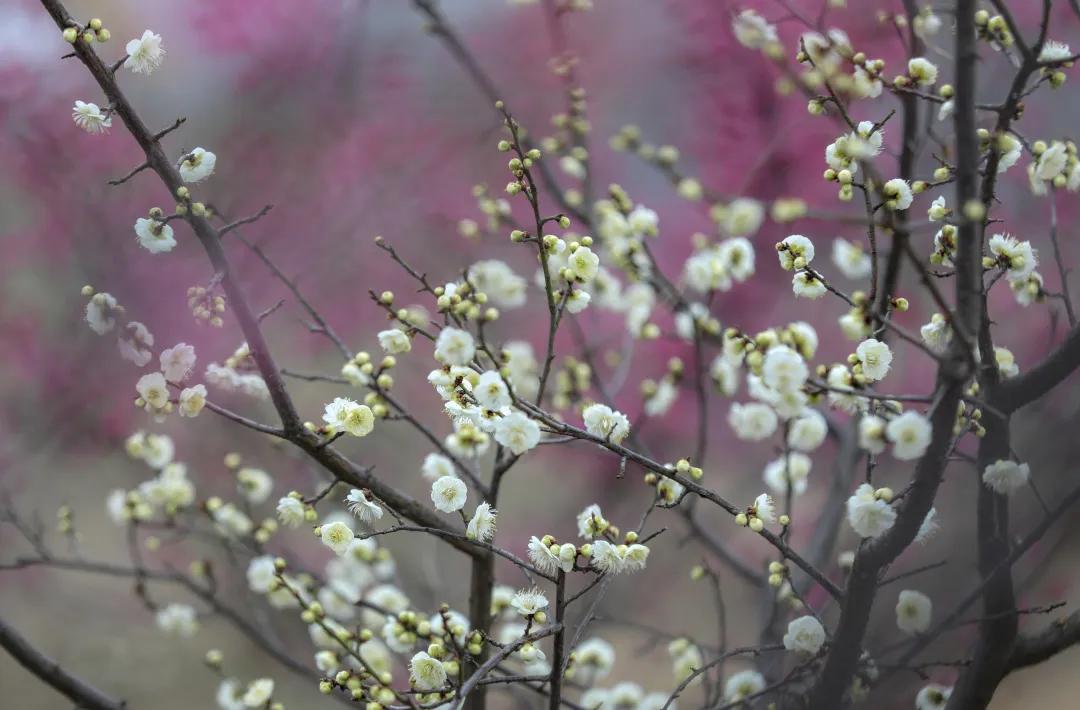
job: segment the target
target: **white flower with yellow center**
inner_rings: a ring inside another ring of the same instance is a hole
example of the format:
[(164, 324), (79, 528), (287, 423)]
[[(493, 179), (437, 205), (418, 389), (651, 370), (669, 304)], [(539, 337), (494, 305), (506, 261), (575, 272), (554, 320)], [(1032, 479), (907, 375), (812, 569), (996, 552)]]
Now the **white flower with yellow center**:
[(410, 679), (413, 686), (422, 691), (431, 691), (441, 689), (446, 685), (447, 675), (442, 663), (425, 652), (419, 652), (414, 655), (409, 663)]
[(354, 531), (346, 523), (339, 521), (334, 521), (320, 527), (320, 537), (323, 543), (338, 555), (343, 555), (349, 550), (355, 537)]
[(870, 338), (860, 343), (856, 350), (856, 356), (862, 368), (862, 373), (867, 380), (872, 381), (880, 380), (886, 376), (893, 358), (892, 352), (886, 343)]
[(212, 174), (216, 165), (216, 155), (198, 146), (180, 159), (178, 169), (182, 179), (187, 183), (194, 183), (202, 181)]
[(395, 328), (385, 330), (378, 332), (377, 337), (380, 345), (388, 354), (399, 354), (411, 351), (411, 340), (405, 331)]
[(930, 444), (932, 433), (931, 425), (925, 416), (917, 412), (908, 411), (891, 419), (886, 427), (886, 438), (893, 443), (892, 455), (899, 460), (912, 460), (921, 457)]
[(431, 491), (431, 498), (436, 508), (445, 513), (451, 513), (461, 509), (465, 504), (467, 496), (467, 488), (464, 482), (454, 476), (444, 476), (433, 483)]
[(447, 327), (440, 332), (435, 344), (435, 358), (445, 364), (456, 366), (467, 366), (472, 360), (475, 353), (475, 343), (472, 335), (468, 332), (457, 328)]
[(474, 513), (467, 526), (466, 534), (469, 539), (481, 542), (490, 542), (494, 537), (496, 530), (497, 512), (488, 503), (484, 502), (478, 505)]
[(152, 253), (165, 253), (171, 251), (176, 245), (172, 227), (166, 223), (148, 218), (139, 218), (136, 222), (134, 228), (140, 245)]
[(932, 601), (926, 594), (913, 590), (902, 590), (899, 595), (898, 602), (895, 609), (898, 628), (906, 634), (918, 634), (926, 632), (929, 628), (932, 614)]
[(826, 640), (825, 630), (819, 621), (812, 616), (806, 615), (793, 620), (789, 624), (787, 631), (783, 638), (784, 647), (788, 650), (813, 655), (817, 653)]
[(1009, 460), (998, 460), (986, 467), (983, 472), (982, 477), (983, 482), (997, 493), (1007, 495), (1017, 490), (1028, 482), (1030, 475), (1030, 467), (1025, 463), (1020, 463)]
[(206, 403), (207, 393), (206, 386), (199, 384), (192, 387), (186, 388), (182, 390), (179, 396), (179, 412), (182, 417), (196, 417), (203, 409)]

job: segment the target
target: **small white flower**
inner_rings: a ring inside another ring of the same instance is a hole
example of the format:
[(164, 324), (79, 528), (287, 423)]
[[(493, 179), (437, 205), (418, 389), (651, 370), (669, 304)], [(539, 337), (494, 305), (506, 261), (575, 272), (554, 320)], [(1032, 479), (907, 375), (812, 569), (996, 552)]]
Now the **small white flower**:
[(435, 344), (435, 358), (445, 364), (455, 366), (466, 366), (471, 362), (475, 354), (475, 343), (472, 335), (468, 332), (457, 328), (447, 327), (440, 332)]
[(454, 476), (444, 476), (433, 483), (431, 491), (431, 498), (436, 508), (445, 513), (451, 513), (461, 509), (465, 504), (467, 496), (467, 488), (464, 482)]
[(196, 360), (196, 356), (194, 347), (185, 343), (178, 344), (161, 352), (159, 359), (161, 370), (167, 381), (174, 383), (179, 383), (186, 379), (194, 367)]
[(1072, 53), (1068, 44), (1053, 40), (1047, 40), (1044, 44), (1038, 57), (1038, 62), (1047, 64), (1067, 61), (1072, 57)]
[(511, 405), (512, 401), (507, 387), (499, 371), (490, 370), (481, 374), (473, 388), (473, 394), (480, 406), (487, 410), (496, 411)]
[(493, 538), (496, 531), (497, 513), (488, 503), (484, 502), (477, 506), (473, 516), (467, 525), (466, 534), (469, 539), (476, 540), (482, 542), (490, 542)]
[(141, 377), (136, 385), (136, 389), (140, 396), (145, 402), (146, 411), (155, 412), (163, 409), (169, 403), (168, 387), (164, 376), (160, 373), (151, 373)]
[(1010, 279), (1019, 279), (1027, 277), (1038, 265), (1037, 253), (1032, 247), (1029, 241), (1021, 241), (1007, 234), (993, 234), (988, 243), (989, 252), (993, 254), (998, 264), (1006, 269)]
[(724, 684), (724, 699), (728, 702), (735, 702), (751, 696), (763, 690), (766, 686), (765, 679), (759, 672), (752, 670), (746, 670), (733, 674)]
[(243, 705), (248, 708), (262, 708), (266, 707), (272, 697), (275, 685), (274, 679), (268, 678), (261, 678), (252, 681), (248, 686), (242, 698)]
[(944, 316), (939, 313), (934, 313), (931, 318), (931, 321), (920, 328), (920, 335), (925, 343), (935, 352), (943, 353), (951, 340), (952, 332)]
[(303, 502), (299, 499), (293, 496), (288, 496), (280, 498), (276, 509), (277, 515), (280, 522), (290, 528), (297, 528), (299, 524), (305, 520), (305, 508)]
[(787, 443), (794, 449), (807, 452), (815, 450), (824, 442), (828, 430), (827, 423), (823, 415), (814, 409), (806, 408), (795, 418), (790, 420), (788, 426)]
[(808, 484), (808, 476), (812, 466), (812, 459), (805, 454), (798, 452), (791, 452), (786, 457), (782, 456), (768, 463), (763, 470), (763, 482), (778, 496), (787, 496), (789, 482), (792, 495), (800, 495), (806, 491)]
[(926, 632), (930, 626), (932, 611), (932, 601), (926, 594), (913, 590), (904, 590), (900, 592), (898, 602), (896, 606), (896, 615), (897, 625), (900, 630), (908, 634), (917, 634)]
[(786, 393), (798, 390), (804, 385), (809, 375), (809, 369), (803, 358), (791, 348), (784, 345), (777, 345), (770, 348), (765, 355), (762, 367), (762, 379), (767, 386), (781, 393)]
[(922, 688), (917, 695), (915, 702), (916, 710), (945, 710), (952, 692), (953, 688), (949, 686), (944, 686), (936, 684), (931, 684)]
[(863, 375), (870, 381), (877, 381), (883, 379), (888, 372), (893, 358), (892, 352), (886, 343), (870, 338), (860, 343), (856, 350), (856, 355), (861, 365)]
[(728, 421), (738, 438), (749, 441), (759, 441), (772, 435), (777, 429), (778, 419), (774, 410), (766, 404), (752, 402), (744, 404), (733, 403), (729, 411)]
[(77, 127), (91, 134), (106, 133), (111, 126), (111, 116), (103, 113), (97, 104), (76, 100), (72, 110), (72, 118)]
[(169, 224), (148, 218), (139, 218), (136, 222), (134, 228), (140, 245), (152, 253), (166, 253), (172, 250), (177, 243), (173, 235), (173, 229)]
[(207, 391), (205, 385), (199, 384), (182, 390), (179, 396), (179, 412), (182, 417), (196, 417), (202, 410), (206, 403)]
[(118, 340), (118, 347), (121, 357), (133, 363), (138, 367), (143, 367), (153, 358), (151, 349), (154, 343), (154, 338), (143, 323), (135, 321), (130, 321), (125, 326)]
[(860, 448), (872, 454), (881, 454), (885, 449), (887, 444), (885, 436), (886, 421), (875, 415), (866, 414), (859, 421), (858, 431)]
[(812, 616), (806, 615), (793, 620), (789, 623), (787, 631), (783, 638), (783, 643), (786, 649), (812, 655), (817, 653), (826, 640), (826, 633), (820, 622)]
[(594, 436), (619, 444), (629, 433), (629, 421), (625, 415), (606, 406), (598, 403), (587, 406), (582, 412), (583, 420), (587, 431)]
[(395, 328), (381, 331), (377, 335), (380, 346), (389, 354), (399, 354), (411, 351), (411, 340), (405, 332)]
[(1002, 377), (1007, 378), (1016, 377), (1019, 373), (1019, 367), (1016, 363), (1014, 354), (1006, 348), (996, 345), (994, 349), (996, 365)]
[(433, 482), (444, 476), (455, 476), (456, 474), (453, 462), (446, 456), (442, 454), (433, 452), (426, 455), (421, 467), (421, 474), (424, 479)]
[(794, 274), (792, 281), (792, 290), (795, 296), (812, 300), (815, 300), (821, 297), (826, 293), (827, 289), (824, 282), (808, 272), (804, 271)]
[(115, 319), (113, 315), (118, 306), (118, 301), (109, 293), (97, 293), (88, 301), (85, 312), (85, 318), (88, 325), (96, 334), (101, 335), (112, 330), (115, 326)]
[(246, 572), (246, 576), (249, 588), (257, 594), (267, 594), (274, 588), (277, 572), (273, 555), (263, 555), (253, 558), (250, 562)]
[(166, 52), (162, 45), (162, 37), (147, 29), (140, 38), (129, 41), (125, 48), (127, 55), (123, 66), (135, 73), (150, 74), (161, 65)]
[(178, 170), (185, 183), (194, 183), (202, 181), (212, 174), (216, 165), (216, 154), (199, 147), (197, 147), (181, 159)]
[(946, 206), (945, 197), (943, 196), (938, 196), (932, 203), (928, 211), (928, 217), (930, 221), (935, 222), (940, 221), (946, 217), (950, 211)]
[(195, 609), (189, 605), (172, 603), (158, 610), (155, 618), (158, 628), (167, 634), (182, 637), (191, 637), (198, 631), (199, 625)]
[(1025, 463), (1020, 463), (1009, 460), (998, 460), (986, 467), (983, 472), (982, 477), (983, 482), (996, 492), (1000, 494), (1007, 495), (1017, 490), (1028, 482), (1030, 474), (1030, 467)]
[(926, 417), (918, 412), (908, 411), (891, 419), (886, 427), (886, 438), (893, 443), (892, 455), (899, 460), (913, 460), (921, 457), (929, 445), (932, 437), (932, 428)]
[(521, 590), (516, 593), (510, 602), (510, 606), (519, 614), (526, 617), (529, 617), (546, 608), (549, 603), (546, 597), (539, 589), (534, 588), (527, 590)]
[(913, 81), (919, 86), (930, 86), (936, 81), (938, 73), (938, 67), (928, 60), (922, 57), (916, 57), (909, 60), (908, 65), (908, 74)]
[(767, 494), (762, 492), (755, 500), (753, 505), (754, 515), (766, 524), (774, 522), (776, 518), (774, 500)]
[(885, 205), (890, 209), (895, 210), (905, 210), (909, 208), (913, 200), (913, 194), (910, 185), (904, 180), (900, 178), (894, 178), (886, 182), (882, 188), (882, 193), (886, 199)]
[(409, 665), (411, 682), (418, 690), (429, 691), (441, 689), (446, 685), (447, 675), (442, 663), (425, 652), (418, 652), (412, 658)]
[(588, 247), (579, 246), (567, 259), (567, 265), (574, 277), (581, 281), (586, 282), (592, 281), (596, 277), (599, 267), (599, 257)]
[(862, 279), (870, 275), (872, 270), (872, 261), (870, 256), (860, 245), (849, 242), (841, 238), (836, 238), (833, 243), (832, 258), (834, 263), (844, 276), (849, 279)]
[(374, 414), (367, 405), (359, 404), (349, 398), (335, 398), (332, 402), (326, 405), (323, 417), (328, 429), (334, 432), (343, 431), (357, 437), (367, 436), (374, 429)]
[(896, 513), (892, 506), (877, 497), (872, 486), (864, 483), (860, 485), (856, 492), (847, 500), (847, 515), (848, 521), (852, 528), (861, 538), (876, 538), (892, 527), (896, 518)]
[(350, 490), (345, 499), (348, 508), (361, 522), (368, 523), (374, 522), (382, 518), (384, 511), (378, 504), (373, 497), (369, 497), (369, 492), (355, 488)]
[(528, 545), (528, 552), (529, 558), (533, 565), (542, 572), (549, 575), (553, 575), (561, 566), (561, 561), (558, 553), (553, 551), (539, 538), (532, 536)]
[(732, 27), (737, 40), (744, 46), (751, 49), (762, 49), (766, 44), (778, 42), (778, 37), (775, 27), (770, 24), (760, 15), (752, 9), (743, 9), (733, 20)]
[(494, 428), (494, 435), (496, 442), (508, 448), (516, 455), (520, 455), (536, 447), (539, 443), (541, 432), (538, 424), (520, 412), (515, 411), (497, 419)]
[(322, 542), (339, 556), (344, 555), (351, 547), (355, 536), (354, 531), (346, 523), (339, 521), (334, 521), (322, 526), (320, 535)]
[(788, 236), (777, 245), (777, 252), (781, 267), (785, 270), (802, 269), (811, 263), (815, 254), (814, 246), (810, 239), (798, 234)]

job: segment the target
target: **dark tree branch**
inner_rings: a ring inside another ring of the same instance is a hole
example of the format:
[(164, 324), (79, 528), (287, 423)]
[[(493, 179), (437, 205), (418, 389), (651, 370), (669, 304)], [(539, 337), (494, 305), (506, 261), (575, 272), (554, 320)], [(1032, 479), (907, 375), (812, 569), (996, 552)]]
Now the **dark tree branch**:
[[(0, 645), (21, 665), (41, 680), (75, 703), (76, 707), (92, 710), (123, 710), (126, 706), (125, 702), (113, 699), (80, 678), (63, 669), (56, 661), (50, 658), (37, 649), (25, 638), (0, 617)], [(9, 688), (9, 699), (15, 701), (14, 691)]]

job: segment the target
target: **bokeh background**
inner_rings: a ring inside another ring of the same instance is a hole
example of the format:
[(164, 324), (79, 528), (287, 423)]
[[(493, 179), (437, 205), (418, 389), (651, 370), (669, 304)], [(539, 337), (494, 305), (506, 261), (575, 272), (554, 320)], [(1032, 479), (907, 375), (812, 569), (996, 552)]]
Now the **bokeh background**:
[[(534, 261), (503, 239), (467, 240), (457, 233), (459, 219), (483, 219), (470, 192), (477, 183), (499, 192), (506, 179), (497, 114), (408, 2), (365, 0), (190, 0), (186, 2), (69, 2), (74, 16), (102, 16), (115, 39), (102, 51), (121, 55), (124, 42), (148, 27), (163, 35), (168, 55), (152, 78), (123, 74), (123, 86), (150, 125), (164, 127), (181, 115), (189, 120), (165, 140), (172, 154), (200, 145), (218, 153), (218, 170), (206, 187), (219, 209), (239, 217), (272, 202), (273, 213), (245, 231), (288, 272), (354, 349), (373, 349), (385, 318), (368, 299), (368, 289), (408, 292), (411, 286), (371, 242), (380, 234), (436, 282), (451, 280), (478, 258), (503, 258), (530, 277)], [(50, 528), (58, 505), (71, 504), (86, 556), (124, 562), (124, 536), (105, 516), (104, 497), (112, 488), (136, 486), (148, 472), (123, 454), (122, 440), (136, 428), (169, 433), (199, 483), (200, 497), (233, 490), (221, 458), (231, 450), (275, 474), (275, 492), (312, 489), (316, 478), (303, 460), (205, 413), (198, 420), (156, 424), (131, 406), (136, 369), (82, 323), (82, 284), (109, 291), (154, 332), (159, 349), (181, 341), (196, 344), (201, 366), (227, 357), (241, 341), (232, 321), (219, 331), (194, 325), (184, 292), (212, 275), (194, 237), (178, 227), (179, 248), (164, 257), (139, 249), (130, 226), (152, 205), (168, 206), (168, 195), (148, 172), (117, 188), (106, 184), (142, 161), (136, 146), (118, 124), (108, 136), (87, 136), (69, 120), (74, 99), (103, 102), (89, 75), (72, 60), (59, 60), (66, 46), (40, 6), (28, 0), (7, 0), (0, 9), (0, 130), (6, 167), (0, 174), (0, 485), (26, 514), (36, 511)], [(733, 40), (731, 13), (751, 5), (772, 19), (785, 14), (778, 2), (595, 0), (595, 10), (573, 16), (567, 33), (588, 95), (596, 186), (617, 182), (661, 215), (660, 263), (677, 275), (696, 231), (712, 230), (706, 207), (679, 200), (668, 180), (633, 156), (609, 151), (606, 139), (626, 123), (639, 124), (647, 141), (679, 146), (682, 167), (714, 191), (767, 199), (794, 193), (835, 212), (834, 189), (821, 181), (824, 146), (837, 136), (831, 123), (807, 116), (804, 98), (776, 94), (777, 68)], [(139, 708), (210, 707), (217, 680), (200, 662), (207, 647), (225, 649), (231, 672), (245, 678), (272, 672), (288, 707), (321, 706), (314, 688), (284, 674), (222, 624), (209, 620), (193, 640), (166, 639), (123, 580), (41, 570), (0, 573), (0, 614), (64, 664)], [(617, 481), (612, 460), (563, 446), (520, 463), (503, 489), (499, 543), (520, 553), (532, 533), (572, 537), (576, 512), (595, 500), (613, 521), (629, 528), (649, 499), (637, 473)], [(541, 5), (488, 0), (453, 0), (443, 10), (525, 125), (541, 137), (564, 104)], [(849, 349), (824, 302), (796, 302), (770, 253), (773, 243), (795, 230), (813, 237), (823, 251), (835, 236), (861, 239), (859, 226), (810, 220), (792, 227), (767, 221), (756, 237), (758, 277), (715, 300), (721, 323), (751, 329), (803, 319), (819, 328), (822, 363), (845, 357)], [(703, 557), (673, 513), (658, 513), (651, 524), (670, 528), (653, 543), (648, 584), (616, 584), (603, 613), (688, 633), (713, 623), (708, 588), (688, 580), (688, 568)], [(896, 570), (946, 558), (949, 565), (917, 580), (942, 608), (975, 583), (971, 518), (976, 478), (964, 467), (952, 468), (941, 491), (942, 532), (936, 540), (901, 559)], [(1079, 398), (1072, 380), (1057, 395), (1024, 411), (1013, 445), (1030, 463), (1044, 496), (1050, 499), (1074, 480)], [(1078, 525), (1071, 515), (1017, 569), (1023, 607), (1076, 599)], [(424, 539), (388, 540), (418, 604), (467, 606), (462, 559)], [(706, 481), (737, 501), (760, 492), (760, 470), (773, 452), (735, 442), (722, 418), (728, 403), (716, 399)], [(428, 448), (401, 424), (386, 423), (380, 436), (345, 445), (348, 452), (420, 497), (427, 496), (418, 472)], [(1021, 370), (1037, 361), (1064, 331), (1055, 305), (1021, 310), (998, 288), (997, 339), (1016, 353)], [(993, 707), (1075, 708), (1074, 651), (1006, 681)], [(278, 361), (300, 371), (336, 373), (341, 364), (325, 340), (307, 331), (299, 305), (291, 300), (265, 322)], [(595, 630), (619, 646), (619, 663), (607, 683), (631, 678), (652, 691), (674, 686), (663, 645), (638, 633), (597, 625)], [(894, 0), (855, 0), (827, 16), (873, 56), (901, 57), (895, 30), (879, 23), (875, 12), (901, 10)], [(1010, 229), (1047, 250), (1048, 204), (1029, 195), (1020, 167), (1007, 174), (1002, 189)], [(1028, 138), (1074, 137), (1077, 96), (1071, 84), (1031, 100), (1023, 125)], [(670, 416), (646, 421), (640, 433), (659, 458), (675, 460), (689, 449), (695, 414), (691, 393), (684, 391)], [(58, 696), (0, 655), (0, 705), (30, 710), (63, 707)], [(449, 430), (425, 381), (431, 354), (419, 345), (396, 374), (404, 397), (441, 433)], [(666, 340), (639, 348), (617, 404), (631, 414), (642, 407), (634, 381), (661, 375), (669, 356), (690, 357), (687, 345)], [(733, 644), (755, 641), (759, 595), (732, 576), (725, 586)], [(289, 294), (238, 244), (231, 254), (257, 311)], [(834, 450), (818, 453), (810, 492), (796, 504), (796, 544), (810, 535)], [(498, 338), (524, 337), (540, 348), (541, 304), (532, 290), (529, 305), (499, 322)], [(904, 347), (889, 391), (928, 392), (930, 371), (924, 358)], [(616, 348), (622, 341), (622, 319), (589, 310), (581, 319), (594, 345)], [(318, 383), (294, 388), (301, 407), (313, 420), (340, 388)], [(258, 622), (302, 650), (308, 642), (298, 619), (257, 613)], [(1058, 202), (1067, 262), (1076, 263), (1075, 195)], [(884, 707), (910, 707), (919, 680), (908, 676), (878, 697)], [(1078, 44), (1080, 22), (1060, 2), (1051, 37)], [(983, 87), (988, 101), (1003, 95), (1004, 59), (990, 55)], [(893, 598), (881, 599), (871, 649), (891, 639)], [(931, 304), (910, 285), (913, 307), (902, 322), (912, 330), (928, 319)], [(957, 658), (971, 632), (962, 628), (933, 650), (934, 658)], [(0, 561), (27, 551), (10, 527), (0, 527)], [(1016, 531), (1038, 520), (1038, 504), (1028, 495), (1017, 502)], [(729, 542), (756, 564), (768, 551), (748, 534)], [(930, 57), (946, 64), (951, 41), (948, 16)], [(239, 575), (227, 583), (232, 598), (256, 608)], [(271, 418), (269, 407), (240, 399), (228, 402), (256, 417)], [(161, 555), (181, 567), (195, 554), (180, 545)], [(887, 98), (855, 117), (878, 119), (896, 103)], [(326, 551), (296, 538), (292, 544), (318, 560)], [(929, 254), (932, 231), (922, 230), (915, 243)], [(910, 472), (895, 465), (885, 475), (900, 484)], [(730, 522), (715, 519), (718, 535), (734, 535)], [(1025, 21), (1035, 3), (1013, 3)], [(181, 592), (162, 588), (160, 598), (183, 600)], [(789, 21), (781, 25), (785, 39), (800, 31)], [(816, 13), (819, 2), (795, 4)], [(948, 669), (931, 675), (949, 683)], [(1023, 619), (1027, 628), (1049, 619)]]

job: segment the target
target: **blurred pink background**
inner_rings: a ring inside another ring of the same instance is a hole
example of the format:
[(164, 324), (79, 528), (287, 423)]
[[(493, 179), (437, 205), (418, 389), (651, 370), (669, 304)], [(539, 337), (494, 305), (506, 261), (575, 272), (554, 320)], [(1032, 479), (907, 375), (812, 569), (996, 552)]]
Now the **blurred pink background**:
[[(114, 38), (102, 51), (119, 57), (126, 41), (148, 27), (163, 35), (168, 55), (152, 78), (125, 74), (121, 83), (151, 127), (163, 128), (182, 115), (188, 122), (164, 141), (174, 155), (199, 145), (218, 153), (217, 171), (204, 189), (225, 213), (238, 218), (273, 203), (271, 215), (243, 231), (287, 271), (354, 349), (377, 350), (374, 334), (385, 321), (366, 293), (391, 288), (405, 300), (412, 286), (371, 242), (380, 234), (435, 282), (449, 281), (479, 258), (504, 258), (530, 280), (535, 261), (504, 239), (474, 242), (457, 235), (460, 218), (483, 219), (470, 192), (475, 183), (499, 193), (506, 177), (497, 115), (408, 3), (352, 0), (190, 0), (186, 2), (70, 2), (73, 15), (103, 17)], [(66, 46), (38, 3), (12, 0), (0, 8), (0, 128), (8, 168), (0, 172), (0, 324), (0, 485), (50, 524), (57, 505), (73, 504), (87, 554), (123, 560), (123, 535), (104, 519), (104, 495), (114, 487), (135, 485), (145, 473), (123, 455), (121, 441), (136, 428), (169, 432), (200, 482), (200, 496), (231, 489), (220, 458), (233, 449), (276, 475), (279, 492), (311, 484), (306, 464), (206, 415), (158, 426), (131, 405), (138, 371), (82, 323), (82, 284), (109, 291), (154, 332), (158, 349), (181, 341), (196, 344), (200, 366), (226, 358), (241, 341), (233, 321), (218, 331), (193, 324), (184, 292), (212, 275), (194, 236), (178, 225), (178, 248), (166, 256), (150, 254), (137, 245), (131, 225), (153, 205), (169, 208), (169, 196), (148, 172), (117, 188), (106, 184), (141, 162), (138, 148), (118, 123), (107, 136), (87, 136), (69, 120), (74, 99), (104, 103), (92, 80), (74, 60), (59, 60)], [(665, 179), (633, 156), (609, 151), (606, 139), (627, 122), (640, 125), (646, 141), (680, 147), (680, 167), (714, 191), (768, 199), (796, 193), (824, 211), (843, 210), (821, 178), (824, 146), (838, 135), (833, 123), (808, 116), (802, 96), (777, 97), (774, 66), (733, 40), (731, 13), (749, 5), (774, 18), (784, 14), (776, 2), (595, 0), (595, 11), (573, 15), (568, 35), (588, 97), (595, 186), (617, 182), (660, 215), (659, 259), (669, 275), (678, 276), (695, 231), (712, 231), (706, 207), (680, 201)], [(253, 672), (271, 669), (220, 625), (211, 624), (193, 641), (161, 637), (124, 582), (36, 571), (0, 576), (0, 612), (69, 666), (129, 699), (134, 707), (185, 708), (211, 702), (215, 680), (199, 663), (206, 647), (225, 646)], [(512, 475), (500, 506), (500, 543), (521, 553), (530, 534), (572, 534), (573, 516), (589, 502), (601, 502), (609, 518), (632, 522), (648, 500), (636, 474), (616, 483), (613, 462), (582, 449), (528, 458)], [(446, 13), (533, 136), (546, 135), (550, 115), (565, 108), (559, 81), (546, 67), (551, 50), (540, 5), (518, 6), (495, 0), (443, 2)], [(862, 240), (862, 227), (815, 221), (780, 226), (768, 220), (755, 238), (758, 278), (718, 297), (713, 310), (723, 324), (753, 329), (802, 319), (819, 328), (821, 363), (843, 358), (850, 349), (835, 323), (839, 308), (794, 299), (771, 253), (774, 242), (795, 231), (813, 237), (824, 250), (835, 236)], [(680, 519), (663, 512), (652, 523), (670, 527), (654, 544), (649, 594), (629, 583), (613, 590), (606, 604), (615, 617), (649, 614), (652, 623), (690, 632), (711, 612), (706, 590), (687, 581), (688, 569), (703, 553), (684, 545)], [(1017, 427), (1015, 447), (1027, 455), (1046, 497), (1065, 487), (1078, 417), (1075, 381), (1056, 397), (1031, 408)], [(974, 583), (969, 524), (974, 478), (960, 468), (947, 477), (937, 508), (946, 513), (944, 531), (910, 566), (948, 557), (951, 565), (921, 581), (921, 589), (942, 600)], [(760, 492), (760, 471), (773, 452), (735, 442), (725, 422), (727, 402), (714, 398), (707, 482), (737, 501)], [(999, 343), (1015, 351), (1021, 370), (1037, 361), (1063, 331), (1043, 305), (1020, 312), (1005, 288), (994, 293)], [(306, 331), (301, 309), (291, 300), (265, 324), (280, 365), (335, 375), (341, 364), (325, 340)], [(427, 495), (417, 472), (427, 448), (400, 424), (385, 423), (392, 436), (345, 445), (349, 453), (420, 497)], [(1022, 606), (1075, 597), (1076, 517), (1030, 555), (1053, 560), (1023, 587)], [(1008, 680), (993, 707), (1068, 707), (1076, 653)], [(894, 30), (877, 23), (876, 10), (900, 11), (900, 2), (853, 0), (827, 17), (871, 53), (895, 63), (903, 51)], [(621, 648), (614, 679), (636, 679), (652, 691), (674, 687), (663, 647), (635, 655), (644, 641), (627, 632), (598, 629)], [(1003, 180), (1008, 228), (1047, 250), (1048, 204), (1030, 196), (1019, 167)], [(1023, 125), (1029, 139), (1068, 137), (1078, 106), (1072, 77), (1064, 90), (1031, 100)], [(642, 435), (659, 458), (672, 461), (688, 452), (694, 412), (691, 392), (683, 392), (673, 414), (645, 426)], [(402, 394), (443, 434), (450, 430), (423, 378), (431, 364), (429, 347), (420, 343), (396, 374)], [(461, 577), (459, 558), (414, 539), (388, 543), (418, 582)], [(257, 311), (288, 295), (247, 250), (234, 243), (230, 253)], [(56, 697), (0, 655), (0, 685), (27, 710), (58, 707)], [(734, 643), (756, 641), (756, 593), (732, 578), (729, 603)], [(660, 375), (672, 354), (690, 361), (690, 346), (664, 341), (637, 351), (631, 382)], [(916, 351), (903, 347), (891, 391), (929, 392), (929, 364)], [(498, 338), (525, 337), (539, 350), (540, 301), (531, 289), (529, 307), (499, 321)], [(619, 344), (622, 319), (588, 311), (581, 320), (600, 344)], [(311, 420), (340, 388), (316, 383), (293, 388)], [(1058, 202), (1066, 255), (1075, 264), (1075, 195)], [(809, 536), (823, 485), (797, 505), (796, 546)], [(913, 330), (928, 319), (932, 304), (912, 285), (903, 325)], [(1078, 22), (1061, 2), (1050, 36), (1079, 44)], [(314, 689), (280, 675), (288, 708), (313, 703)], [(907, 678), (881, 699), (885, 707), (909, 707), (917, 679)], [(896, 102), (886, 98), (858, 109), (856, 119), (880, 119)], [(1034, 501), (1024, 499), (1014, 520), (1022, 533), (1036, 517)], [(731, 544), (755, 563), (768, 552), (756, 540)], [(636, 386), (625, 387), (618, 403), (629, 414), (641, 409)], [(237, 398), (234, 406), (270, 422), (273, 410)], [(827, 448), (815, 461), (816, 482), (824, 482), (834, 452)], [(889, 634), (892, 601), (886, 593), (878, 604), (882, 632)], [(11, 531), (0, 527), (0, 556), (20, 548)], [(1005, 93), (996, 76), (986, 71), (987, 100)], [(294, 619), (282, 620), (281, 631), (307, 643)], [(929, 254), (932, 230), (916, 234), (918, 250)], [(900, 124), (895, 118), (886, 139), (894, 147)], [(785, 39), (801, 31), (791, 22), (781, 25)], [(951, 634), (954, 656), (967, 632)], [(892, 479), (902, 484), (908, 472), (897, 466)], [(1056, 291), (1057, 277), (1046, 267), (1047, 285)], [(950, 51), (946, 29), (934, 41)]]

